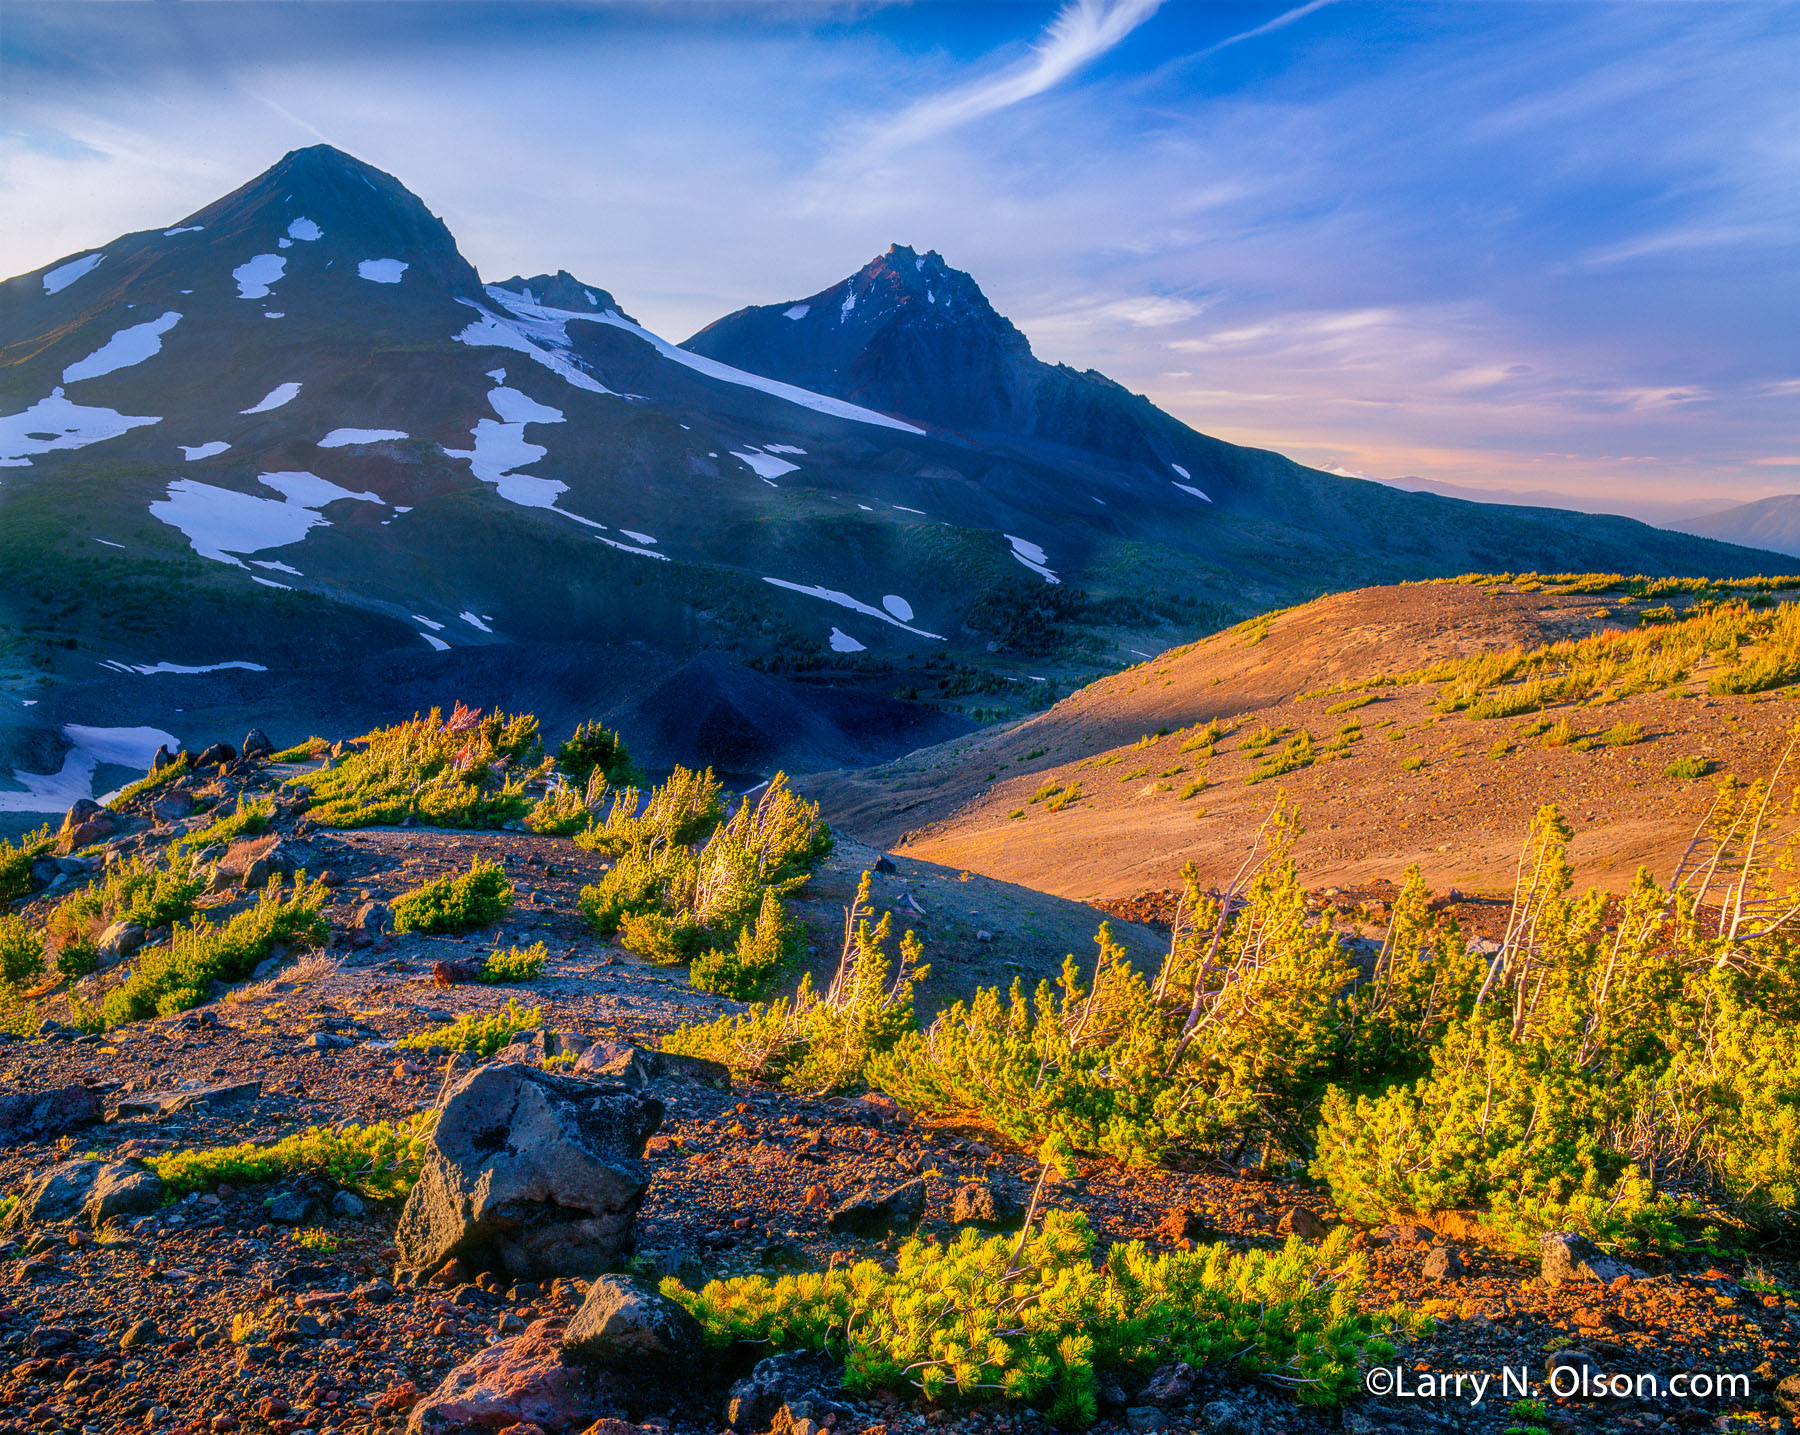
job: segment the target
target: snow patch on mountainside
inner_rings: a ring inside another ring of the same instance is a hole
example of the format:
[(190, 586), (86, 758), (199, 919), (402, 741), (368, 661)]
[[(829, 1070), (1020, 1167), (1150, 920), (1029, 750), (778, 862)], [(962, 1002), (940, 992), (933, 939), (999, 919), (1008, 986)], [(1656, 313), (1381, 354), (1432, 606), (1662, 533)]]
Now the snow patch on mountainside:
[[(458, 299), (476, 310), (482, 317), (454, 336), (456, 341), (473, 346), (497, 346), (521, 352), (555, 373), (573, 386), (593, 393), (608, 394), (612, 392), (581, 369), (561, 351), (571, 347), (563, 326), (524, 322), (516, 317), (504, 319), (472, 300)], [(521, 308), (532, 308), (507, 291), (490, 288), (488, 293), (505, 295)]]
[(404, 272), (409, 266), (406, 262), (391, 258), (379, 258), (358, 262), (358, 272), (360, 277), (371, 282), (386, 284), (396, 284), (400, 282)]
[(752, 450), (732, 451), (732, 456), (741, 460), (755, 471), (760, 477), (771, 479), (798, 469), (798, 465), (774, 456)]
[(259, 254), (230, 272), (238, 285), (240, 299), (257, 299), (267, 297), (273, 284), (279, 281), (284, 275), (286, 259), (278, 254)]
[(804, 585), (765, 575), (763, 581), (786, 590), (817, 598), (877, 619), (915, 635), (942, 641), (942, 636), (909, 625), (883, 609), (863, 603), (840, 591), (827, 589), (820, 585)]
[(45, 295), (54, 295), (91, 271), (100, 264), (105, 257), (104, 252), (97, 252), (68, 262), (46, 272), (42, 279)]
[(117, 331), (102, 347), (65, 368), (62, 375), (65, 384), (84, 379), (98, 377), (143, 362), (162, 350), (162, 336), (171, 330), (183, 317), (180, 313), (169, 310), (156, 319)]
[(153, 664), (133, 664), (115, 660), (104, 660), (101, 666), (123, 673), (134, 673), (140, 675), (170, 674), (195, 675), (228, 670), (243, 670), (255, 672), (268, 672), (266, 666), (243, 660), (232, 660), (212, 664), (191, 666), (164, 662)]
[(848, 653), (866, 651), (866, 645), (858, 641), (835, 626), (830, 630), (829, 645), (833, 652)]
[[(540, 403), (518, 390), (501, 386), (489, 392), (489, 401), (500, 420), (480, 419), (471, 432), (476, 444), (471, 450), (444, 449), (447, 457), (467, 459), (477, 480), (495, 487), (502, 499), (527, 508), (556, 509), (556, 499), (568, 489), (565, 483), (516, 471), (547, 456), (548, 448), (525, 439), (524, 432), (527, 423), (551, 424), (564, 422), (563, 411)], [(562, 514), (598, 527), (575, 514)]]
[(1190, 472), (1180, 464), (1176, 464), (1171, 462), (1169, 467), (1183, 479), (1187, 479), (1191, 478)]
[(1174, 486), (1190, 495), (1208, 502), (1212, 502), (1209, 496), (1198, 488), (1188, 484), (1176, 482)]
[(133, 428), (163, 421), (159, 416), (125, 416), (111, 409), (79, 405), (67, 399), (59, 386), (51, 394), (20, 414), (0, 417), (0, 467), (30, 467), (29, 455), (82, 447), (119, 436)]
[(493, 630), (482, 620), (480, 616), (471, 611), (466, 610), (459, 613), (461, 620), (483, 633), (491, 634)]
[(287, 234), (289, 238), (306, 242), (316, 241), (322, 237), (323, 231), (315, 221), (305, 217), (297, 217), (288, 225)]
[[(837, 399), (746, 372), (681, 348), (610, 310), (595, 314), (549, 308), (533, 303), (510, 291), (489, 285), (486, 293), (509, 311), (516, 323), (532, 326), (532, 333), (545, 336), (545, 342), (568, 346), (566, 324), (573, 320), (602, 323), (624, 330), (649, 343), (661, 356), (716, 380), (754, 389), (827, 415), (918, 434), (925, 432), (913, 425)], [(463, 335), (457, 336), (465, 342), (472, 342)]]
[(1040, 545), (1014, 535), (1005, 534), (1012, 547), (1012, 555), (1020, 562), (1044, 578), (1047, 583), (1060, 584), (1060, 579), (1048, 566), (1047, 554)]
[(178, 226), (167, 229), (162, 232), (164, 237), (173, 237), (183, 234), (204, 231), (204, 226), (193, 225), (191, 226)]
[(229, 450), (232, 445), (223, 441), (211, 441), (197, 446), (178, 445), (184, 456), (184, 460), (190, 462), (211, 457)]
[(158, 746), (177, 748), (181, 744), (174, 735), (151, 727), (105, 728), (68, 724), (61, 731), (74, 745), (57, 773), (42, 774), (14, 771), (11, 779), (24, 790), (0, 790), (0, 812), (59, 813), (81, 798), (93, 798), (93, 776), (100, 762), (146, 770)]
[(800, 303), (792, 306), (784, 311), (784, 316), (790, 320), (797, 321), (805, 317), (810, 311), (810, 304)]
[(381, 503), (380, 497), (372, 492), (354, 493), (307, 471), (262, 474), (259, 481), (283, 495), (280, 500), (225, 489), (193, 480), (179, 479), (169, 485), (167, 498), (150, 503), (149, 512), (160, 521), (181, 530), (198, 556), (242, 568), (239, 556), (299, 542), (311, 528), (328, 523), (316, 510), (340, 498)]
[(914, 611), (911, 604), (903, 597), (899, 595), (889, 594), (882, 598), (882, 606), (896, 618), (904, 622), (911, 622), (914, 617)]
[(410, 436), (405, 431), (381, 429), (338, 428), (332, 431), (317, 442), (320, 448), (332, 448), (406, 439)]
[(447, 651), (451, 646), (448, 642), (429, 633), (420, 632), (419, 636), (436, 651)]
[(239, 412), (245, 415), (252, 415), (267, 412), (280, 408), (297, 396), (302, 386), (300, 382), (288, 382), (277, 386), (255, 405)]

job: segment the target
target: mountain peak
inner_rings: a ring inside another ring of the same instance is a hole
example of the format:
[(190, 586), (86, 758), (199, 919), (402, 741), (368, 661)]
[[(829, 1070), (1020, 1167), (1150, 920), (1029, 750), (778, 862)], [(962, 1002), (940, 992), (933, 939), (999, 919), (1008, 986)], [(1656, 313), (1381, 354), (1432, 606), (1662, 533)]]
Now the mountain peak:
[(461, 255), (447, 227), (399, 179), (327, 143), (293, 150), (245, 185), (180, 221), (179, 227), (201, 227), (214, 242), (243, 239), (260, 245), (281, 245), (323, 237), (350, 250), (347, 259), (400, 261), (416, 276), (461, 293), (478, 295), (482, 286), (474, 270)]
[(623, 311), (622, 307), (608, 290), (582, 282), (565, 270), (559, 270), (553, 275), (542, 274), (529, 278), (515, 275), (492, 286), (522, 295), (531, 302), (551, 308), (580, 313), (592, 312), (596, 314), (611, 310), (633, 323), (638, 322)]

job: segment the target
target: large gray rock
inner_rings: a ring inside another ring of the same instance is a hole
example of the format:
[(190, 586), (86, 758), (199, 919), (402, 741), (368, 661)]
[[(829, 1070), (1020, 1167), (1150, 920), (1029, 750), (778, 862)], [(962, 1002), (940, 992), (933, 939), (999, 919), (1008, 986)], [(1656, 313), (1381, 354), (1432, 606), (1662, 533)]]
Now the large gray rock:
[(403, 1210), (396, 1237), (402, 1265), (433, 1271), (455, 1256), (467, 1265), (529, 1278), (600, 1272), (630, 1248), (637, 1211), (649, 1181), (641, 1159), (646, 1141), (662, 1122), (662, 1106), (612, 1082), (588, 1081), (509, 1061), (477, 1068), (448, 1092), (417, 1182)]
[(136, 1117), (161, 1117), (196, 1109), (219, 1109), (257, 1100), (261, 1094), (260, 1080), (204, 1084), (196, 1082), (181, 1087), (122, 1096), (115, 1112), (120, 1119)]
[(116, 1217), (151, 1213), (160, 1207), (164, 1192), (163, 1182), (153, 1172), (133, 1161), (102, 1162), (96, 1159), (80, 1159), (57, 1164), (31, 1180), (3, 1224), (7, 1230), (62, 1224), (84, 1218), (97, 1228)]
[(0, 1094), (0, 1149), (70, 1132), (97, 1123), (103, 1116), (99, 1099), (93, 1091), (81, 1084), (33, 1092), (12, 1092)]
[(578, 1073), (614, 1077), (636, 1090), (667, 1081), (687, 1081), (724, 1090), (730, 1089), (730, 1071), (724, 1064), (705, 1059), (663, 1052), (621, 1043), (595, 1043), (583, 1050), (573, 1069)]
[(406, 1428), (409, 1435), (461, 1435), (534, 1426), (550, 1435), (564, 1435), (588, 1427), (595, 1419), (623, 1413), (622, 1404), (610, 1390), (606, 1374), (567, 1359), (554, 1322), (539, 1319), (514, 1338), (501, 1341), (448, 1372), (439, 1387), (413, 1406)]
[(830, 1231), (874, 1237), (892, 1231), (910, 1229), (923, 1216), (926, 1200), (926, 1184), (921, 1177), (884, 1191), (871, 1187), (864, 1188), (834, 1210), (827, 1219)]
[(96, 943), (98, 969), (104, 971), (116, 966), (134, 953), (143, 945), (146, 933), (143, 925), (133, 921), (117, 921), (106, 927)]
[(691, 1356), (698, 1349), (702, 1333), (698, 1324), (685, 1308), (656, 1292), (621, 1277), (603, 1276), (594, 1279), (583, 1305), (565, 1332), (563, 1346), (572, 1357), (589, 1363), (642, 1369), (673, 1364)]
[(104, 1164), (96, 1174), (82, 1207), (82, 1215), (96, 1230), (114, 1218), (151, 1214), (161, 1207), (165, 1193), (164, 1182), (155, 1172), (133, 1161), (115, 1161)]
[(1547, 1284), (1598, 1282), (1608, 1283), (1622, 1276), (1640, 1280), (1646, 1274), (1638, 1268), (1605, 1254), (1591, 1240), (1572, 1232), (1551, 1230), (1540, 1235), (1541, 1279)]

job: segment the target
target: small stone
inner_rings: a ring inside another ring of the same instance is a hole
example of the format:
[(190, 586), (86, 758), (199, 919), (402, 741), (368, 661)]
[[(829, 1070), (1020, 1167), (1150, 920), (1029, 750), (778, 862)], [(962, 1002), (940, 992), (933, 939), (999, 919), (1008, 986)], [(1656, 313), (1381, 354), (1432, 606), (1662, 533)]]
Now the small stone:
[(1278, 1222), (1277, 1229), (1281, 1235), (1296, 1235), (1307, 1241), (1323, 1240), (1329, 1233), (1329, 1226), (1310, 1209), (1300, 1205), (1294, 1205), (1287, 1209)]
[(1025, 1207), (1020, 1195), (1010, 1182), (995, 1180), (984, 1182), (970, 1182), (959, 1186), (951, 1200), (951, 1221), (956, 1224), (973, 1224), (996, 1228), (1015, 1228), (1023, 1218)]
[(147, 1319), (140, 1319), (129, 1326), (121, 1337), (120, 1346), (122, 1350), (129, 1351), (147, 1347), (157, 1341), (159, 1333), (154, 1321)]
[(316, 1219), (320, 1209), (318, 1200), (299, 1192), (289, 1191), (280, 1193), (268, 1202), (267, 1211), (270, 1220), (278, 1224), (297, 1226), (305, 1224)]
[(1165, 1429), (1168, 1424), (1167, 1418), (1162, 1411), (1154, 1406), (1129, 1407), (1125, 1412), (1125, 1420), (1128, 1428), (1134, 1432), (1149, 1432)]
[(364, 1214), (365, 1204), (361, 1198), (348, 1190), (341, 1190), (332, 1197), (331, 1207), (334, 1215), (345, 1218), (354, 1218)]
[(591, 1364), (633, 1366), (671, 1365), (689, 1357), (699, 1347), (701, 1332), (696, 1320), (682, 1307), (655, 1292), (617, 1276), (600, 1276), (592, 1282), (585, 1300), (563, 1337), (564, 1349), (574, 1358)]
[(1421, 1267), (1421, 1274), (1428, 1279), (1441, 1280), (1458, 1278), (1465, 1273), (1465, 1267), (1458, 1253), (1452, 1247), (1440, 1246), (1428, 1250)]
[(834, 1210), (828, 1219), (828, 1228), (835, 1232), (871, 1236), (914, 1226), (923, 1214), (926, 1200), (926, 1183), (920, 1178), (884, 1191), (873, 1187), (864, 1188)]
[(1184, 1402), (1192, 1392), (1195, 1380), (1195, 1372), (1187, 1363), (1177, 1361), (1160, 1367), (1154, 1372), (1140, 1396), (1143, 1401), (1151, 1405), (1164, 1406)]
[(1800, 1373), (1788, 1375), (1779, 1381), (1774, 1390), (1774, 1399), (1781, 1408), (1791, 1415), (1800, 1416)]
[(1642, 1280), (1644, 1273), (1637, 1268), (1602, 1253), (1593, 1242), (1573, 1232), (1551, 1231), (1540, 1235), (1540, 1277), (1546, 1284), (1557, 1285), (1567, 1282), (1588, 1282), (1609, 1283), (1621, 1276)]

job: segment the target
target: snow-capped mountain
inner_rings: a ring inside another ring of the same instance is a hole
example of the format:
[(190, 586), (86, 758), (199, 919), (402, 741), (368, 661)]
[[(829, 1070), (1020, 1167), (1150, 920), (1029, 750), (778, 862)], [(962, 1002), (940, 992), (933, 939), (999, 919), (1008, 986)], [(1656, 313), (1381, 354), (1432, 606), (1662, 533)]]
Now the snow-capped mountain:
[[(679, 347), (639, 326), (609, 291), (563, 272), (484, 285), (442, 223), (398, 181), (334, 149), (301, 149), (212, 206), (0, 283), (0, 762), (42, 777), (73, 735), (118, 715), (180, 737), (221, 736), (248, 714), (275, 728), (347, 727), (398, 705), (465, 698), (618, 721), (648, 762), (705, 759), (740, 769), (853, 762), (949, 735), (961, 725), (1039, 701), (1051, 678), (1074, 681), (1253, 609), (1336, 586), (1481, 567), (1743, 572), (1767, 566), (1765, 556), (1614, 520), (1457, 504), (1332, 477), (1200, 435), (1101, 376), (1041, 364), (969, 277), (901, 247), (812, 299), (739, 312)], [(0, 782), (0, 813), (26, 800)]]

